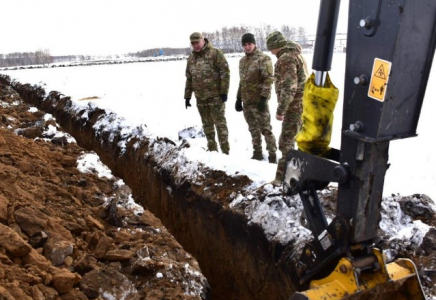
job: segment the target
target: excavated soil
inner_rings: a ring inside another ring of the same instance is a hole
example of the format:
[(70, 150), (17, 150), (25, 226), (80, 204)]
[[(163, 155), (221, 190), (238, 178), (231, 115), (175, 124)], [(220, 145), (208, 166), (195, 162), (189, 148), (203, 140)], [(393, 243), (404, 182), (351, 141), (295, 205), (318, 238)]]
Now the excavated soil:
[(0, 299), (16, 300), (35, 299), (61, 299), (66, 300), (81, 299), (206, 299), (209, 291), (208, 284), (200, 272), (197, 261), (188, 253), (181, 246), (152, 213), (128, 208), (126, 204), (131, 192), (128, 186), (118, 184), (118, 178), (101, 177), (93, 173), (81, 173), (77, 167), (77, 160), (85, 151), (75, 143), (68, 143), (65, 136), (50, 137), (42, 133), (50, 126), (57, 126), (53, 119), (45, 121), (43, 112), (30, 109), (11, 88), (0, 85)]

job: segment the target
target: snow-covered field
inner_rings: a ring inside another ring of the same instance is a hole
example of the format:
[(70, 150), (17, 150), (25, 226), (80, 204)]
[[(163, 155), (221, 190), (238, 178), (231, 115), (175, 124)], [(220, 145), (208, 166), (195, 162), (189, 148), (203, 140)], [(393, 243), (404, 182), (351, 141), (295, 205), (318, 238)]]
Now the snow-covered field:
[[(158, 136), (164, 136), (177, 141), (179, 131), (187, 127), (196, 126), (201, 129), (201, 121), (194, 100), (191, 108), (185, 109), (183, 96), (184, 92), (186, 60), (174, 61), (57, 68), (14, 70), (16, 71), (0, 71), (23, 83), (40, 84), (48, 91), (56, 90), (85, 105), (91, 101), (100, 107), (108, 109), (125, 118), (130, 125), (146, 124), (150, 132)], [(435, 66), (433, 67), (426, 94), (417, 131), (418, 137), (390, 142), (390, 166), (386, 177), (384, 195), (389, 196), (393, 193), (408, 195), (416, 193), (428, 194), (432, 199), (436, 199), (436, 157), (433, 153), (436, 143), (431, 123), (431, 112), (436, 110), (436, 87), (430, 83), (436, 82)], [(206, 139), (190, 140), (191, 146), (197, 148), (192, 159), (201, 161), (213, 168), (225, 170), (232, 174), (236, 172), (248, 175), (251, 179), (259, 184), (271, 181), (275, 176), (276, 165), (268, 164), (266, 160), (260, 162), (248, 159), (252, 156), (251, 140), (247, 125), (242, 114), (235, 111), (234, 106), (239, 79), (238, 65), (241, 55), (228, 57), (231, 73), (231, 81), (226, 114), (229, 130), (230, 156), (202, 151), (206, 146)], [(334, 53), (331, 75), (333, 83), (340, 89), (340, 96), (335, 112), (334, 126), (331, 147), (340, 148), (340, 138), (342, 111), (342, 103), (345, 67), (345, 53)], [(278, 140), (282, 124), (274, 118), (277, 102), (274, 92), (270, 101), (273, 130)], [(305, 54), (309, 67), (311, 66), (312, 54)], [(92, 98), (94, 100), (82, 100), (86, 98)], [(264, 151), (265, 160), (268, 154)]]

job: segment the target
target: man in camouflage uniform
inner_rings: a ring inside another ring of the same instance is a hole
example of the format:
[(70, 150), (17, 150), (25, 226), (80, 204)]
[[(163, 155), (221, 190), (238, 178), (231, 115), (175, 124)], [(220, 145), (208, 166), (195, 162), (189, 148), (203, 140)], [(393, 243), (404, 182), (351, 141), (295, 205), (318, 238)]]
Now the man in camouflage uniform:
[(279, 140), (279, 148), (282, 153), (282, 158), (279, 160), (275, 179), (272, 183), (275, 185), (281, 185), (284, 178), (286, 159), (287, 152), (295, 147), (295, 137), (299, 130), (301, 125), (302, 105), (303, 92), (308, 73), (306, 63), (301, 53), (301, 47), (295, 42), (286, 39), (281, 32), (275, 31), (268, 35), (267, 40), (267, 47), (273, 55), (277, 55), (277, 60), (274, 67), (274, 72), (275, 90), (277, 95), (278, 105), (276, 116), (276, 120), (283, 121), (281, 134)]
[(263, 160), (262, 149), (262, 135), (265, 137), (266, 147), (269, 153), (269, 163), (277, 163), (276, 154), (277, 147), (275, 138), (272, 132), (271, 119), (268, 103), (270, 97), (273, 80), (273, 69), (270, 57), (266, 55), (257, 49), (254, 35), (250, 33), (246, 33), (242, 37), (241, 41), (246, 55), (240, 61), (239, 66), (240, 80), (235, 107), (236, 111), (243, 111), (245, 119), (247, 122), (252, 137), (253, 153), (252, 159)]
[(190, 101), (193, 91), (197, 100), (197, 107), (199, 111), (207, 141), (208, 151), (217, 151), (217, 144), (215, 140), (215, 126), (221, 150), (224, 154), (229, 154), (228, 131), (225, 115), (225, 105), (229, 88), (230, 72), (226, 58), (220, 50), (213, 47), (212, 43), (199, 32), (195, 32), (189, 36), (193, 50), (187, 61), (186, 74), (185, 97), (185, 105), (186, 109), (191, 106)]

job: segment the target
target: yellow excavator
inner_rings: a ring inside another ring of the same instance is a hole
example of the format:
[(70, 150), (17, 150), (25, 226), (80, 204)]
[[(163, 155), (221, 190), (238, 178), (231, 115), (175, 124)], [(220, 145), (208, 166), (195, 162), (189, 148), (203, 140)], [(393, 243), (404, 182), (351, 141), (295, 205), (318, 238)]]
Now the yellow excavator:
[[(374, 246), (379, 223), (384, 179), (388, 166), (389, 141), (417, 136), (416, 130), (435, 51), (436, 37), (436, 0), (349, 0), (349, 16), (348, 23), (341, 145), (340, 150), (329, 147), (333, 111), (338, 93), (328, 77), (332, 60), (340, 0), (321, 0), (312, 68), (315, 72), (306, 85), (303, 103), (303, 126), (296, 138), (299, 150), (292, 150), (288, 153), (283, 188), (288, 195), (299, 195), (303, 204), (305, 217), (314, 238), (304, 246), (302, 252), (290, 259), (294, 272), (293, 279), (298, 291), (291, 296), (290, 300), (317, 299), (401, 299), (425, 299), (416, 267), (410, 259), (400, 259), (387, 264), (383, 252)], [(337, 211), (334, 219), (328, 224), (316, 192), (331, 182), (336, 182), (338, 186)]]

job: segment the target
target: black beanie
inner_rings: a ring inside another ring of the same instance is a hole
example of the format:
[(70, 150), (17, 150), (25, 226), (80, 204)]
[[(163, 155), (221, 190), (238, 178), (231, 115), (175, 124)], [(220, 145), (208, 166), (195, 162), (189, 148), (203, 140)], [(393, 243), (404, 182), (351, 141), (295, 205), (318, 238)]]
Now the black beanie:
[(244, 45), (246, 43), (251, 43), (256, 44), (254, 35), (250, 33), (247, 33), (242, 36), (242, 45)]

